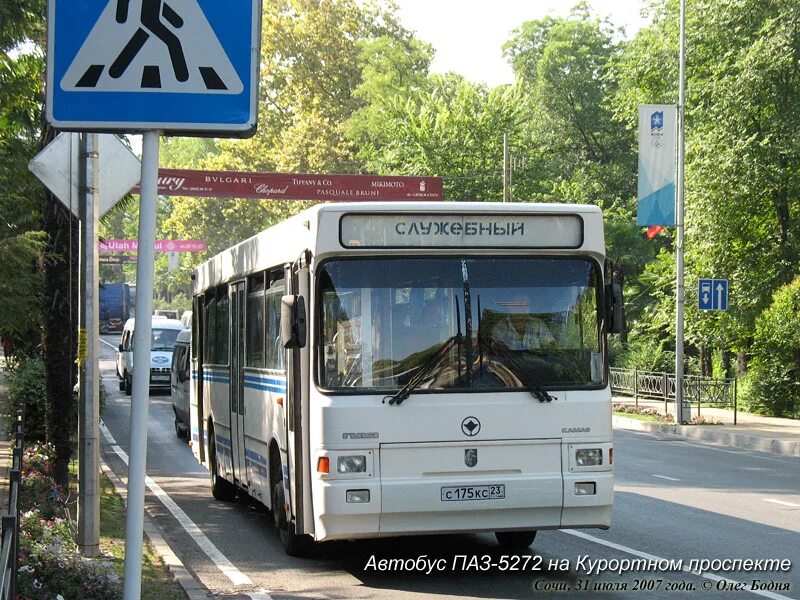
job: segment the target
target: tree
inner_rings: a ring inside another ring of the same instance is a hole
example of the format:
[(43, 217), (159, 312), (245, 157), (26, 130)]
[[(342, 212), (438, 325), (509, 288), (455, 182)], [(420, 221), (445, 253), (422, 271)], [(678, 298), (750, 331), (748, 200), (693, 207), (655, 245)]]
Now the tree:
[(474, 84), (455, 74), (429, 76), (427, 84), (410, 98), (395, 98), (385, 113), (383, 123), (376, 129), (371, 129), (367, 123), (362, 124), (369, 140), (362, 142), (361, 155), (365, 158), (367, 170), (374, 172), (415, 175), (437, 175), (445, 178), (445, 197), (457, 200), (500, 200), (502, 195), (503, 132), (518, 133), (525, 118), (525, 99), (518, 87), (504, 86), (489, 90), (483, 85)]
[(538, 149), (536, 164), (538, 176), (546, 191), (543, 196), (560, 201), (597, 204), (606, 209), (613, 208), (631, 210), (630, 200), (635, 194), (635, 156), (632, 150), (634, 137), (614, 115), (610, 102), (616, 90), (616, 81), (609, 67), (619, 48), (613, 42), (614, 31), (610, 25), (592, 16), (586, 3), (579, 3), (568, 18), (546, 18), (525, 23), (514, 31), (512, 39), (504, 45), (504, 54), (510, 60), (518, 82), (530, 95), (530, 114), (523, 134), (529, 138), (527, 148)]
[[(43, 121), (45, 2), (41, 0), (26, 1), (11, 0), (0, 7), (0, 94), (0, 161), (8, 166), (0, 171), (0, 189), (4, 190), (3, 204), (10, 202), (24, 208), (12, 222), (19, 249), (30, 254), (34, 250), (29, 242), (36, 240), (44, 244), (44, 286), (41, 293), (43, 324), (37, 322), (38, 311), (30, 310), (28, 317), (32, 328), (42, 331), (42, 351), (45, 359), (48, 406), (47, 437), (56, 446), (55, 479), (63, 485), (68, 482), (68, 465), (72, 452), (70, 442), (77, 423), (72, 389), (76, 380), (73, 331), (77, 328), (77, 284), (71, 274), (77, 272), (78, 236), (76, 221), (56, 199), (43, 191), (26, 169), (28, 160), (54, 137)], [(29, 289), (19, 299), (30, 300), (40, 292)], [(22, 285), (36, 284), (25, 276), (12, 278)], [(25, 228), (44, 230), (44, 234), (24, 233)], [(41, 218), (40, 225), (33, 225), (31, 219)]]
[[(746, 351), (751, 349), (756, 320), (768, 305), (774, 291), (798, 273), (798, 222), (800, 147), (797, 134), (800, 121), (791, 101), (800, 94), (800, 75), (796, 67), (800, 49), (797, 30), (800, 7), (789, 1), (764, 3), (740, 0), (722, 4), (698, 0), (687, 6), (687, 34), (686, 135), (686, 287), (687, 291), (686, 336), (691, 345), (702, 350), (711, 347), (739, 351), (742, 366)], [(621, 85), (613, 104), (618, 115), (634, 126), (637, 102), (675, 103), (677, 96), (678, 31), (678, 1), (653, 2), (654, 24), (640, 32), (615, 63), (615, 76)], [(695, 308), (691, 291), (699, 276), (727, 278), (733, 283), (730, 310), (720, 315), (702, 314)], [(665, 317), (672, 309), (665, 296), (652, 309)], [(661, 316), (650, 322), (666, 322)]]

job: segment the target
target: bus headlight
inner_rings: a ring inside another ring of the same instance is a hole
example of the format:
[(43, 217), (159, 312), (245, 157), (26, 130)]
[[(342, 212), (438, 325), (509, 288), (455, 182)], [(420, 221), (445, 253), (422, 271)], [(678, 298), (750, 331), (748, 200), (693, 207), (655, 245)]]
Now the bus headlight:
[(337, 459), (337, 472), (340, 474), (355, 473), (361, 473), (366, 472), (366, 456), (362, 455), (355, 456), (339, 456)]
[(601, 448), (585, 448), (581, 449), (577, 449), (575, 455), (576, 465), (581, 467), (590, 466), (598, 466), (603, 464), (603, 452)]

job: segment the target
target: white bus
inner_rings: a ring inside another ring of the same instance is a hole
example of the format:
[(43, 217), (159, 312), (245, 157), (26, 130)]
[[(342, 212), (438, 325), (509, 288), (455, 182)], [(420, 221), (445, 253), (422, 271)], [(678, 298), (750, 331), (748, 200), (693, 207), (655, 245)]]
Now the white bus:
[(530, 546), (538, 529), (610, 527), (613, 490), (613, 450), (606, 334), (618, 331), (622, 320), (620, 286), (611, 284), (600, 209), (589, 205), (468, 203), (346, 203), (315, 206), (225, 251), (199, 266), (193, 275), (194, 307), (192, 356), (191, 431), (193, 452), (209, 468), (213, 497), (227, 500), (242, 492), (269, 508), (287, 553), (302, 554), (316, 541), (421, 534), (494, 531), (500, 544), (517, 549)]

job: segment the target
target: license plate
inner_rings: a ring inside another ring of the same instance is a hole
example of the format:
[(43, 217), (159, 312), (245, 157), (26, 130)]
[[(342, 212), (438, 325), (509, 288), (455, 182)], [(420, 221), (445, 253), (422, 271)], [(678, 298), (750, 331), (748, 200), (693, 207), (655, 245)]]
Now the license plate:
[(465, 486), (441, 487), (441, 501), (459, 501), (482, 500), (493, 500), (505, 498), (505, 485), (484, 485), (482, 486)]
[(155, 382), (169, 382), (170, 380), (170, 376), (168, 375), (156, 375), (151, 377), (151, 380)]

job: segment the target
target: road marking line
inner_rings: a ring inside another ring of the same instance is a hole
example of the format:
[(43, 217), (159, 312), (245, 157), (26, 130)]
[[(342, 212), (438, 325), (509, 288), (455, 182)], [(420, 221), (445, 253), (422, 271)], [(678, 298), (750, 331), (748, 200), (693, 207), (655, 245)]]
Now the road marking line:
[(778, 500), (777, 499), (763, 498), (763, 501), (781, 505), (783, 505), (796, 508), (800, 508), (800, 504)]
[[(631, 548), (590, 535), (580, 531), (569, 529), (562, 529), (561, 531), (570, 535), (583, 539), (632, 555), (650, 560), (661, 561), (667, 561), (667, 559)], [(746, 583), (741, 582), (709, 573), (692, 570), (684, 566), (681, 571), (688, 573), (716, 582), (723, 581), (736, 586), (746, 586)], [(761, 596), (775, 600), (794, 600), (786, 596), (767, 591), (753, 590), (742, 587), (742, 591), (746, 591), (756, 595)]]
[[(146, 475), (145, 480), (147, 486), (151, 491), (173, 515), (187, 533), (205, 553), (209, 558), (231, 581), (235, 585), (253, 585), (252, 580), (245, 574), (238, 570), (200, 530), (197, 526), (157, 483)], [(128, 456), (118, 445), (105, 424), (101, 422), (100, 428), (106, 440), (110, 445), (113, 452), (118, 455), (123, 462), (128, 466)]]
[(651, 477), (672, 481), (678, 482), (682, 480), (679, 479), (662, 475), (652, 474)]
[(118, 350), (118, 347), (100, 338), (100, 341), (105, 344), (112, 348), (115, 352)]

